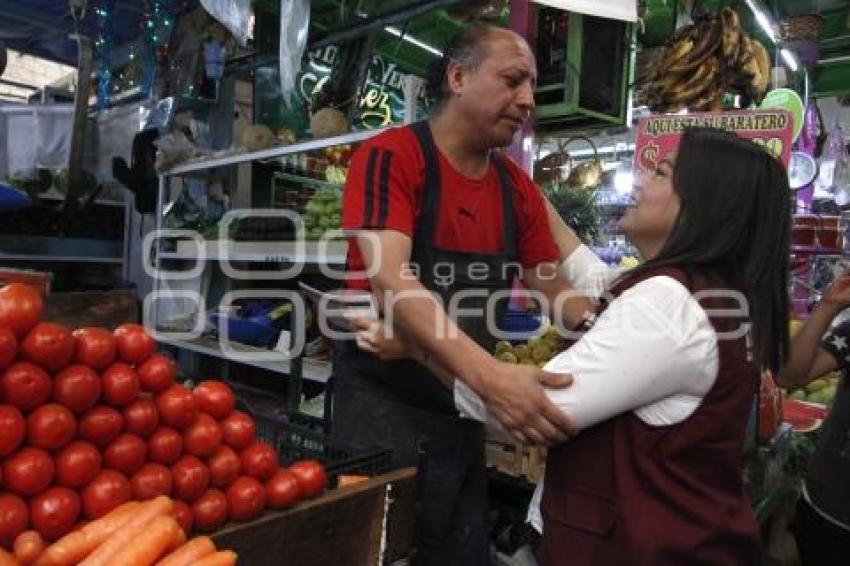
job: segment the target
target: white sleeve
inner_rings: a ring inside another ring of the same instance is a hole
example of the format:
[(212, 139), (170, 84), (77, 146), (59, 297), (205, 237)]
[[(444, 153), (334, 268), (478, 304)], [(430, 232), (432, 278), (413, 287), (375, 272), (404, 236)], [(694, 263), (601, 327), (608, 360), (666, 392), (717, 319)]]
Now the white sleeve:
[(584, 245), (579, 245), (560, 265), (560, 269), (570, 283), (578, 290), (591, 298), (599, 298), (609, 287), (611, 282), (619, 276), (621, 269), (614, 267), (610, 267), (596, 256), (590, 248)]
[[(690, 415), (713, 384), (718, 370), (717, 338), (705, 313), (684, 286), (670, 277), (661, 276), (648, 279), (629, 289), (612, 302), (588, 332), (572, 347), (554, 357), (544, 368), (551, 372), (572, 374), (573, 385), (563, 389), (546, 390), (549, 397), (580, 428), (585, 428), (627, 411), (634, 411), (647, 422), (659, 420), (653, 424), (667, 424), (680, 421)], [(486, 406), (468, 386), (456, 379), (455, 384), (456, 404), (464, 417), (487, 421)]]

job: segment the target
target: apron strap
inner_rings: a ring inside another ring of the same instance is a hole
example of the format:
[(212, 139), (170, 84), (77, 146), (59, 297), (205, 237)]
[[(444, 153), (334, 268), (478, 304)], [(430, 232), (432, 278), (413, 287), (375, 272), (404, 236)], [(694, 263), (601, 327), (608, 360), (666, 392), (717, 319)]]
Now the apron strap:
[(516, 226), (514, 210), (513, 186), (509, 176), (507, 168), (503, 160), (506, 158), (497, 152), (491, 152), (491, 158), (499, 177), (501, 193), (502, 197), (504, 245), (503, 253), (512, 260), (517, 257), (516, 244)]
[(414, 237), (416, 241), (430, 249), (433, 245), (433, 240), (437, 225), (438, 217), (441, 187), (440, 171), (437, 150), (429, 125), (427, 121), (414, 122), (411, 127), (418, 141), (423, 154), (425, 165), (425, 172), (424, 187), (422, 192), (423, 203), (422, 214)]

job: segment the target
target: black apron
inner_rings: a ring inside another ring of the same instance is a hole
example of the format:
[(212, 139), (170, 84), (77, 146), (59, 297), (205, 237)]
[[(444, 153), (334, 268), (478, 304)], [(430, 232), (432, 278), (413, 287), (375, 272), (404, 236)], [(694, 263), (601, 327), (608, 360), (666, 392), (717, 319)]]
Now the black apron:
[[(452, 395), (425, 367), (410, 359), (385, 362), (359, 348), (351, 341), (335, 343), (332, 431), (339, 438), (363, 444), (383, 444), (393, 447), (393, 466), (419, 466), (419, 496), (411, 562), (415, 564), (464, 565), (490, 565), (487, 519), (487, 487), (483, 424), (459, 418)], [(498, 174), (503, 207), (504, 248), (501, 253), (487, 254), (460, 252), (439, 248), (435, 244), (442, 187), (437, 150), (427, 122), (412, 125), (426, 164), (422, 208), (413, 240), (411, 263), (417, 265), (420, 283), (439, 297), (447, 307), (452, 296), (463, 290), (479, 290), (478, 296), (465, 298), (459, 305), (462, 309), (480, 309), (485, 313), (488, 296), (498, 290), (510, 290), (513, 279), (519, 275), (516, 250), (516, 232), (511, 182), (501, 156), (493, 155), (492, 162)], [(496, 340), (488, 331), (485, 316), (459, 316), (454, 320), (460, 328), (487, 351), (492, 351)], [(507, 297), (496, 304), (493, 319), (499, 321), (507, 303)], [(445, 280), (444, 266), (452, 266), (453, 280)], [(484, 278), (482, 264), (488, 267)]]

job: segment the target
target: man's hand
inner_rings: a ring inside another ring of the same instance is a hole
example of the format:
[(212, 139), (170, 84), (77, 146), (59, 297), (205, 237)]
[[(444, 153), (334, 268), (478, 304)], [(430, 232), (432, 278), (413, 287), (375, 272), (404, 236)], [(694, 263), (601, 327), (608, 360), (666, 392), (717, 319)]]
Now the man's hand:
[(366, 316), (360, 315), (354, 312), (347, 313), (343, 315), (356, 333), (355, 338), (356, 343), (360, 349), (374, 354), (383, 361), (405, 358), (411, 356), (407, 345), (398, 332), (388, 332), (385, 321)]
[(544, 371), (536, 366), (516, 365), (497, 361), (494, 370), (488, 373), (488, 378), (482, 396), (491, 415), (497, 419), (511, 435), (521, 442), (531, 442), (536, 444), (551, 445), (563, 443), (578, 432), (566, 414), (554, 405), (545, 394), (544, 387), (555, 388), (563, 388), (572, 384), (572, 376), (565, 374), (555, 374)]

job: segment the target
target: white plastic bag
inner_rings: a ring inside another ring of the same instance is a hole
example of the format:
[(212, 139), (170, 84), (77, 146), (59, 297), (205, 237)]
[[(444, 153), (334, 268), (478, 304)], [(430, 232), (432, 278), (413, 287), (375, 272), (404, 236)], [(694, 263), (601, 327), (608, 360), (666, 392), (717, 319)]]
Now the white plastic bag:
[(310, 0), (281, 0), (280, 16), (279, 70), (281, 85), (281, 93), (288, 107), (292, 105), (291, 98), (296, 86), (296, 78), (300, 68), (307, 41), (310, 13)]
[(240, 46), (246, 46), (249, 31), (250, 21), (250, 12), (251, 0), (201, 0), (201, 4), (208, 13), (226, 27), (234, 36)]

